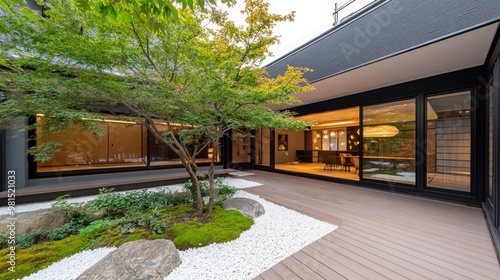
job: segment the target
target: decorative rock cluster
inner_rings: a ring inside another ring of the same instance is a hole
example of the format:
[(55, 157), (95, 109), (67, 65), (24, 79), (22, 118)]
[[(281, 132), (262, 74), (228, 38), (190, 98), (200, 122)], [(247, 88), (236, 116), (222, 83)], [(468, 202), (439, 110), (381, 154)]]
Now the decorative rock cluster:
[[(69, 219), (65, 214), (53, 208), (48, 208), (50, 209), (45, 209), (28, 212), (20, 213), (16, 213), (16, 226), (15, 231), (18, 236), (24, 233), (40, 231), (45, 231), (54, 229), (63, 226)], [(0, 230), (7, 230), (7, 226), (10, 221), (6, 218), (9, 218), (9, 215), (0, 215)]]
[(240, 211), (244, 216), (250, 217), (254, 219), (264, 214), (265, 212), (264, 207), (258, 202), (254, 200), (248, 198), (238, 197), (233, 198), (229, 198), (223, 202), (223, 208), (227, 210), (231, 209)]
[(140, 279), (157, 280), (163, 279), (176, 267), (182, 263), (178, 252), (172, 241), (163, 239), (156, 240), (141, 240), (125, 243), (102, 259), (79, 276), (76, 280), (92, 280), (109, 279), (132, 280)]

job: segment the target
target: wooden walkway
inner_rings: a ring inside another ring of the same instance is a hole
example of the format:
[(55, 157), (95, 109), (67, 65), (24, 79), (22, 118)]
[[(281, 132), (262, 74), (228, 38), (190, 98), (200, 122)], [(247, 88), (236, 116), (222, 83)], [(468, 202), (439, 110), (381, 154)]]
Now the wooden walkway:
[(482, 211), (478, 208), (406, 195), (368, 189), (299, 177), (260, 171), (252, 171), (256, 175), (244, 178), (262, 183), (264, 185), (245, 190), (273, 202), (301, 212), (318, 219), (338, 225), (338, 229), (309, 245), (261, 274), (254, 280), (295, 279), (495, 279), (500, 279), (500, 268)]

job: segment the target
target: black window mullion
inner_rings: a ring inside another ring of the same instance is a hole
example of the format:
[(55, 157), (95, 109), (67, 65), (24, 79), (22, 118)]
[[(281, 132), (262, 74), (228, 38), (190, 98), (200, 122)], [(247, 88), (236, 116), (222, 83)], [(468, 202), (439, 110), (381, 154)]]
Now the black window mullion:
[(416, 150), (416, 162), (415, 166), (416, 178), (416, 190), (424, 190), (426, 185), (427, 161), (427, 147), (426, 143), (427, 139), (426, 131), (427, 125), (427, 119), (426, 100), (425, 95), (421, 94), (416, 97)]

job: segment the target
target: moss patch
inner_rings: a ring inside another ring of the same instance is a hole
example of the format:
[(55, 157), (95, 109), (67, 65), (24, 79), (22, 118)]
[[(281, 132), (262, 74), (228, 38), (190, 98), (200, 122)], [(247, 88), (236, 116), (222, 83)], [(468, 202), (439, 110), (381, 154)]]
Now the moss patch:
[(132, 233), (126, 234), (122, 234), (121, 232), (113, 231), (108, 231), (105, 235), (101, 237), (101, 241), (98, 243), (98, 247), (118, 247), (127, 242), (145, 239), (149, 239), (152, 234), (148, 231), (144, 229), (140, 229)]
[(234, 210), (227, 211), (218, 206), (217, 206), (211, 216), (212, 220), (210, 223), (205, 224), (195, 221), (191, 221), (176, 224), (169, 229), (168, 233), (172, 238), (175, 245), (179, 250), (184, 250), (193, 247), (201, 247), (213, 243), (220, 243), (230, 241), (239, 237), (242, 231), (249, 229), (253, 224), (253, 220), (245, 216), (238, 211)]
[(47, 267), (53, 263), (86, 249), (87, 244), (87, 240), (79, 235), (71, 236), (62, 240), (47, 242), (33, 246), (27, 249), (22, 249), (16, 248), (15, 263), (15, 272), (8, 271), (10, 264), (8, 263), (9, 259), (7, 255), (10, 251), (9, 247), (0, 251), (0, 279), (16, 279), (24, 277), (36, 272), (39, 270)]

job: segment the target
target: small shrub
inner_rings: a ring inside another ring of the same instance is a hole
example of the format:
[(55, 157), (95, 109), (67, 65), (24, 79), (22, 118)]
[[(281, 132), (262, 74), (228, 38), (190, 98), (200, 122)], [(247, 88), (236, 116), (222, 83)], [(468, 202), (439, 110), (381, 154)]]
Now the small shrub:
[(24, 249), (31, 247), (34, 243), (34, 235), (31, 233), (25, 233), (18, 236), (16, 236), (15, 242), (16, 244), (19, 248)]
[[(231, 197), (236, 193), (237, 189), (228, 185), (223, 182), (222, 178), (217, 178), (214, 183), (214, 187), (216, 192), (214, 199), (216, 203), (223, 201)], [(208, 197), (210, 193), (209, 181), (205, 179), (205, 175), (200, 173), (199, 179), (200, 189), (202, 198)], [(196, 200), (196, 188), (192, 181), (188, 180), (183, 186), (186, 191), (190, 193), (193, 204)], [(193, 207), (196, 207), (195, 203)]]
[(47, 236), (51, 241), (61, 240), (67, 237), (68, 236), (66, 232), (63, 228), (56, 228), (48, 233)]
[(139, 214), (132, 216), (127, 216), (121, 219), (118, 223), (118, 228), (123, 234), (134, 232), (138, 228), (146, 228), (150, 229), (154, 233), (163, 233), (168, 226), (168, 220), (164, 217), (154, 215), (146, 214)]
[(158, 212), (168, 206), (173, 206), (190, 202), (192, 201), (189, 194), (183, 193), (175, 193), (159, 191), (155, 192), (150, 192), (145, 189), (138, 191), (127, 192), (123, 194), (116, 193), (112, 193), (113, 189), (102, 189), (97, 198), (92, 203), (92, 208), (96, 210), (103, 210), (106, 217), (115, 217), (113, 218), (123, 217), (128, 215), (132, 216), (136, 213), (141, 213), (149, 211), (154, 211)]
[(69, 236), (78, 234), (80, 229), (84, 227), (82, 224), (77, 224), (70, 222), (69, 222), (60, 227), (40, 234), (43, 236), (46, 236), (50, 241), (61, 240)]
[(83, 203), (68, 203), (66, 199), (70, 196), (68, 195), (64, 195), (57, 198), (55, 203), (52, 204), (52, 206), (61, 211), (68, 217), (70, 218), (70, 222), (74, 225), (82, 227), (88, 225), (92, 221), (96, 219), (91, 213), (89, 206)]
[[(196, 187), (192, 180), (188, 180), (187, 182), (183, 184), (183, 188), (190, 194), (191, 194), (191, 201), (195, 202), (197, 198)], [(200, 190), (202, 198), (205, 197), (209, 196), (209, 183), (207, 180), (203, 180), (204, 176), (205, 175), (201, 174), (199, 176), (199, 180)]]
[(105, 211), (105, 216), (114, 217), (123, 216), (128, 209), (134, 204), (130, 196), (122, 196), (121, 194), (113, 193), (114, 189), (112, 188), (108, 189), (104, 188), (100, 189), (98, 197), (94, 200), (93, 200), (91, 204), (93, 209), (101, 210)]
[(168, 192), (170, 193), (166, 193), (167, 201), (166, 205), (171, 206), (176, 206), (192, 202), (191, 194), (186, 192), (180, 192), (172, 193)]
[(105, 219), (106, 220), (98, 220), (94, 221), (88, 226), (79, 230), (79, 234), (83, 235), (84, 236), (89, 236), (94, 235), (97, 233), (99, 233), (104, 230), (107, 229), (111, 228), (117, 224), (115, 221), (113, 221)]
[(233, 196), (237, 191), (237, 189), (226, 184), (225, 184), (221, 178), (218, 178), (215, 183), (216, 189), (216, 195), (215, 200), (216, 202), (220, 202), (225, 200)]

